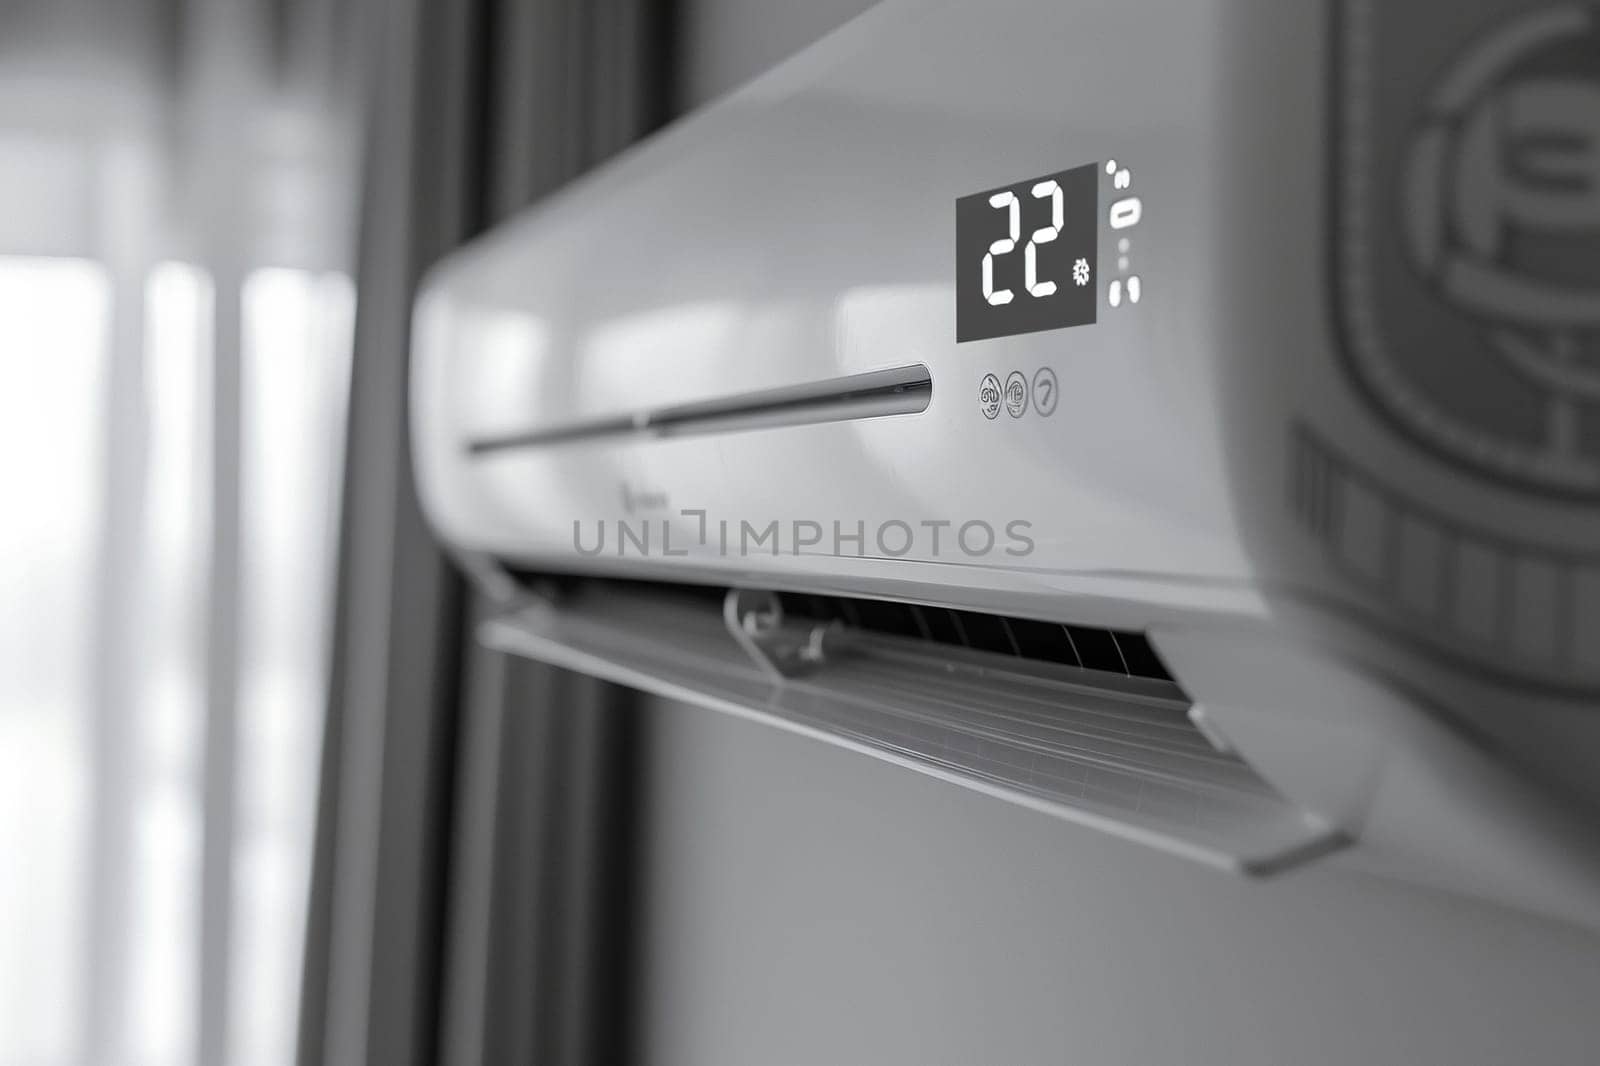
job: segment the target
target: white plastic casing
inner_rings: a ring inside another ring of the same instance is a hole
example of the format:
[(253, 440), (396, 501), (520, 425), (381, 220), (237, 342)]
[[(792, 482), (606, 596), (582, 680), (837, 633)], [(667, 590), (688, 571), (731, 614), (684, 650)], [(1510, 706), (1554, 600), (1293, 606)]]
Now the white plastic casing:
[[(1600, 669), (1600, 563), (1595, 564), (1595, 610), (1536, 638), (1412, 618), (1362, 571), (1360, 530), (1328, 530), (1305, 494), (1343, 477), (1346, 498), (1403, 499), (1487, 538), (1580, 556), (1600, 542), (1594, 508), (1515, 493), (1438, 459), (1386, 427), (1340, 360), (1330, 213), (1335, 45), (1324, 0), (1004, 0), (984, 2), (887, 2), (745, 89), (676, 125), (439, 265), (418, 299), (412, 377), (416, 468), (427, 515), (454, 548), (533, 568), (867, 594), (1147, 631), (1190, 694), (1273, 783), (1368, 838), (1377, 865), (1403, 865), (1432, 839), (1449, 855), (1418, 875), (1591, 920), (1595, 868), (1577, 809), (1590, 796)], [(1103, 172), (1099, 209), (1130, 192), (1143, 204), (1137, 226), (1100, 229), (1097, 323), (958, 345), (955, 338), (955, 199), (972, 192), (1110, 159), (1132, 174), (1126, 194)], [(927, 367), (933, 393), (923, 413), (679, 437), (628, 433), (473, 455), (468, 442), (917, 364)], [(687, 511), (715, 523), (817, 522), (827, 533), (815, 547), (724, 551)], [(1047, 367), (1061, 385), (1054, 412), (987, 417), (978, 393), (985, 375), (1033, 377)], [(874, 542), (884, 523), (952, 522), (936, 554), (925, 535), (898, 557)], [(993, 551), (973, 556), (947, 538), (969, 520), (1000, 532)], [(1141, 300), (1109, 306), (1110, 281), (1138, 275)], [(650, 551), (615, 535), (618, 520), (651, 527)], [(1008, 555), (1007, 525), (1025, 521), (1032, 551)], [(1408, 787), (1437, 797), (1444, 814), (1396, 797)], [(832, 522), (866, 540), (833, 545)]]

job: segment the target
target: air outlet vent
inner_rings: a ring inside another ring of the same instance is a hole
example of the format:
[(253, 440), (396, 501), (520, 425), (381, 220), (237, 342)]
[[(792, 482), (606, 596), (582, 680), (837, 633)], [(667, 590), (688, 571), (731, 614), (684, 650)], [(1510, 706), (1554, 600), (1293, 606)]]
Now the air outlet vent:
[[(1016, 659), (1075, 667), (1101, 674), (1176, 684), (1146, 636), (1141, 632), (912, 604), (889, 600), (806, 593), (778, 593), (785, 614), (795, 619), (840, 623), (851, 630), (907, 640), (949, 646)], [(721, 587), (610, 579), (558, 577), (515, 569), (512, 574), (524, 587), (571, 591), (580, 584), (587, 590), (602, 592), (606, 587), (685, 601), (703, 601), (707, 607), (719, 609), (725, 590)]]
[(869, 599), (784, 592), (779, 596), (787, 615), (824, 621), (837, 621), (860, 630), (1131, 677), (1170, 682), (1174, 680), (1143, 633)]
[(1344, 842), (1336, 831), (1288, 802), (1234, 752), (1215, 746), (1190, 718), (1191, 701), (1166, 672), (1141, 633), (854, 597), (765, 592), (582, 578), (550, 579), (524, 574), (531, 597), (479, 629), (486, 644), (664, 696), (760, 721), (1191, 858), (1247, 873), (1265, 874), (1308, 859)]

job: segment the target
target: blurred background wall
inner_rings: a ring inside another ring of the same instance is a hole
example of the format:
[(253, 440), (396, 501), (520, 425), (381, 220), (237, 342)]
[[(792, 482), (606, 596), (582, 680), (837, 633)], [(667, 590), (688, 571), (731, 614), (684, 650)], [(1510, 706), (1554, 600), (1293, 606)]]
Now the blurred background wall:
[(354, 297), (352, 262), (361, 76), (358, 11), (335, 1), (17, 0), (0, 12), (0, 524), (0, 1063), (284, 1063), (292, 1057), (325, 684), (332, 564)]
[[(405, 372), (410, 306), (417, 279), (432, 260), (649, 131), (677, 107), (665, 66), (676, 30), (665, 5), (599, 0), (19, 0), (0, 11), (0, 654), (0, 1062), (10, 1066), (432, 1061), (461, 693), (485, 671), (463, 633), (472, 606), (414, 506), (405, 433)], [(488, 825), (514, 857), (541, 855)]]

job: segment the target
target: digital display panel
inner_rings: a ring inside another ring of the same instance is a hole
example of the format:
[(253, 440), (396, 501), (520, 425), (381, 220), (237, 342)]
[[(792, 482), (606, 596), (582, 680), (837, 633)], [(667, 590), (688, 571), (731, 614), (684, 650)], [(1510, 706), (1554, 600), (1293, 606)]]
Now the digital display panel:
[(956, 202), (956, 341), (963, 342), (1094, 323), (1096, 312), (1099, 165), (1091, 164), (959, 198)]

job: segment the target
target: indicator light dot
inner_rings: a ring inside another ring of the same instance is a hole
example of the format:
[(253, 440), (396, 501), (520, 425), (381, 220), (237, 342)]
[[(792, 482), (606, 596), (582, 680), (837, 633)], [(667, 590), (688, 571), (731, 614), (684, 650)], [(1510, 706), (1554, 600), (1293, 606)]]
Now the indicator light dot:
[(1114, 180), (1114, 187), (1120, 190), (1128, 188), (1131, 183), (1131, 171), (1125, 168), (1116, 173)]
[(1112, 159), (1107, 161), (1105, 166), (1107, 175), (1115, 174), (1118, 168), (1117, 160)]
[(1142, 285), (1141, 278), (1136, 275), (1129, 278), (1127, 282), (1127, 291), (1129, 302), (1133, 304), (1139, 303), (1142, 296)]
[(1131, 246), (1131, 242), (1128, 238), (1124, 237), (1119, 239), (1117, 247), (1120, 254), (1125, 255), (1130, 251)]
[(1120, 279), (1111, 281), (1109, 288), (1108, 297), (1111, 308), (1115, 308), (1120, 306), (1122, 302), (1123, 284)]

